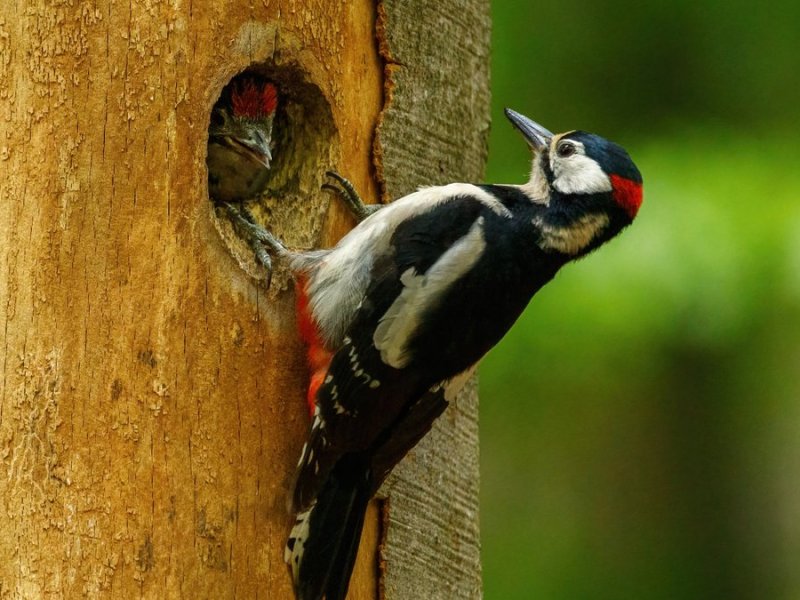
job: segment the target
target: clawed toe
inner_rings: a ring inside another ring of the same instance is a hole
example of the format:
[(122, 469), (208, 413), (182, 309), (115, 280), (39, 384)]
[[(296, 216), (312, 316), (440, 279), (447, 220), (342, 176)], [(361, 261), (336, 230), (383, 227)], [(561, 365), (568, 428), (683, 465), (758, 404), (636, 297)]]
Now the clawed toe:
[(365, 205), (358, 193), (350, 181), (334, 171), (326, 171), (325, 175), (335, 180), (338, 185), (327, 183), (322, 184), (321, 188), (332, 192), (338, 195), (344, 201), (348, 208), (358, 221), (362, 221), (381, 208), (380, 204)]
[(273, 268), (271, 253), (277, 256), (281, 256), (287, 252), (285, 246), (271, 233), (257, 224), (251, 212), (244, 205), (235, 205), (228, 203), (223, 203), (224, 207), (228, 216), (239, 233), (252, 249), (258, 262), (263, 266), (266, 272), (266, 286), (270, 287)]

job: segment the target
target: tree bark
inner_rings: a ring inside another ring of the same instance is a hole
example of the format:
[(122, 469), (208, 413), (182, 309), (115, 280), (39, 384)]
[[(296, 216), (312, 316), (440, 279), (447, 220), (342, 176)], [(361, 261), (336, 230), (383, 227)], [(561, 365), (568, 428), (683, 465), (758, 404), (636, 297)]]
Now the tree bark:
[[(488, 0), (439, 0), (388, 0), (378, 4), (380, 50), (385, 63), (387, 102), (377, 134), (376, 153), (379, 173), (387, 198), (397, 198), (421, 186), (458, 181), (481, 181), (488, 148), (490, 99), (488, 86), (490, 24)], [(436, 423), (433, 430), (395, 470), (387, 484), (388, 508), (382, 557), (385, 568), (381, 581), (385, 599), (469, 599), (482, 597), (478, 511), (479, 503), (478, 416), (477, 385), (467, 387)]]
[[(308, 423), (304, 397), (307, 373), (294, 321), (293, 294), (281, 272), (266, 292), (252, 259), (208, 202), (205, 163), (209, 113), (223, 86), (242, 69), (253, 67), (279, 82), (285, 126), (276, 178), (277, 193), (265, 198), (259, 215), (290, 244), (303, 247), (334, 243), (353, 223), (343, 209), (318, 189), (324, 170), (333, 167), (350, 177), (366, 199), (394, 198), (420, 184), (481, 177), (488, 129), (488, 3), (484, 0), (437, 3), (359, 0), (348, 3), (294, 0), (180, 0), (119, 3), (113, 0), (9, 0), (0, 7), (0, 356), (0, 460), (0, 598), (291, 598), (291, 585), (281, 554), (291, 521), (285, 506)], [(387, 500), (371, 507), (350, 598), (471, 598), (480, 596), (477, 514), (477, 402), (474, 389), (460, 399), (386, 487)]]

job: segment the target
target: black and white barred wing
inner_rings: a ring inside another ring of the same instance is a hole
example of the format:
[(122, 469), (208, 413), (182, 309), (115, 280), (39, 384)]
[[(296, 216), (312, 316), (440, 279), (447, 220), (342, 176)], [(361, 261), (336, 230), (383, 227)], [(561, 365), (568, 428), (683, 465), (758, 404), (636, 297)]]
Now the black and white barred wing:
[[(308, 507), (319, 492), (333, 466), (346, 454), (363, 453), (379, 457), (380, 471), (388, 471), (430, 427), (430, 422), (447, 406), (442, 394), (425, 394), (434, 386), (470, 367), (472, 362), (464, 362), (464, 356), (444, 356), (430, 360), (430, 349), (439, 342), (440, 332), (429, 328), (431, 312), (444, 309), (453, 288), (474, 266), (486, 250), (485, 219), (497, 216), (497, 210), (483, 199), (469, 196), (457, 196), (449, 199), (450, 206), (441, 203), (411, 219), (406, 220), (394, 229), (386, 251), (372, 263), (369, 285), (318, 392), (312, 431), (299, 463), (294, 505), (298, 511)], [(443, 208), (448, 208), (449, 218), (443, 218)], [(459, 205), (453, 219), (453, 204)]]

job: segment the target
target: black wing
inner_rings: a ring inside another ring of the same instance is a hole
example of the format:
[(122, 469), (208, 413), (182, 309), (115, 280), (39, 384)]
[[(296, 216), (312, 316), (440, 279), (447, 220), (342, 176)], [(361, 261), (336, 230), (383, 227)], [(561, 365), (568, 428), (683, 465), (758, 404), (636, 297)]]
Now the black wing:
[[(447, 210), (435, 209), (399, 225), (391, 240), (392, 251), (372, 266), (371, 281), (342, 346), (334, 355), (326, 377), (317, 394), (317, 413), (312, 424), (312, 431), (300, 461), (294, 499), (295, 510), (304, 510), (313, 501), (331, 469), (343, 455), (350, 453), (380, 454), (381, 471), (388, 471), (424, 434), (446, 405), (440, 393), (425, 394), (431, 387), (463, 370), (434, 363), (419, 365), (411, 355), (404, 364), (386, 358), (388, 348), (376, 348), (375, 333), (381, 322), (406, 289), (409, 278), (424, 276), (492, 210), (475, 198), (457, 197), (447, 201)], [(389, 332), (385, 345), (402, 338), (411, 343), (418, 327), (411, 323)], [(444, 218), (444, 214), (457, 215), (457, 219)], [(424, 297), (420, 305), (422, 312), (426, 310)], [(424, 395), (426, 402), (418, 402)]]

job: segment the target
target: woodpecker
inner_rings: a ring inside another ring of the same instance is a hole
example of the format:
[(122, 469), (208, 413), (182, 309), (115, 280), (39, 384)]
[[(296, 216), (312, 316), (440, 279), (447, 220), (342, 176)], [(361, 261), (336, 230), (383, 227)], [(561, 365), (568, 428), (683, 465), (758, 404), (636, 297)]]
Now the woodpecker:
[[(522, 185), (477, 185), (460, 183), (424, 188), (371, 213), (368, 207), (355, 213), (367, 216), (332, 249), (301, 253), (291, 252), (269, 233), (239, 215), (238, 222), (244, 234), (258, 238), (270, 252), (289, 264), (296, 280), (299, 327), (307, 346), (311, 378), (308, 395), (311, 426), (299, 460), (291, 504), (296, 518), (285, 551), (298, 600), (344, 600), (360, 539), (367, 503), (399, 460), (426, 434), (475, 369), (482, 356), (504, 336), (537, 291), (555, 276), (562, 266), (584, 256), (618, 234), (633, 221), (642, 201), (642, 177), (625, 149), (595, 134), (577, 130), (555, 135), (523, 115), (506, 108), (506, 115), (534, 151), (530, 180)], [(352, 207), (360, 203), (354, 189), (339, 175), (329, 172)]]
[(240, 203), (253, 197), (264, 189), (272, 159), (272, 128), (278, 101), (277, 89), (273, 83), (259, 79), (254, 76), (237, 79), (224, 90), (220, 100), (212, 112), (209, 134), (207, 160), (210, 197), (217, 202)]

